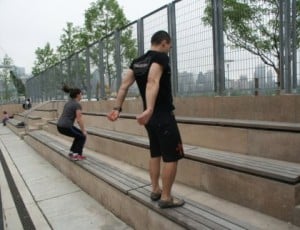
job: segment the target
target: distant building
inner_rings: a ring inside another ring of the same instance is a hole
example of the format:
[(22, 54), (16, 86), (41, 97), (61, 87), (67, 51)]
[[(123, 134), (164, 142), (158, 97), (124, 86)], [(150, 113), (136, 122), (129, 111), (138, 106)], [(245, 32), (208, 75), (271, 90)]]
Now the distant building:
[(195, 91), (195, 80), (193, 76), (193, 73), (190, 73), (185, 71), (178, 74), (178, 92), (182, 94), (184, 94), (189, 93)]
[(215, 71), (211, 70), (204, 73), (200, 72), (197, 77), (196, 82), (196, 90), (199, 92), (204, 91), (202, 92), (207, 92), (215, 90), (214, 89), (214, 72)]
[(17, 77), (26, 76), (25, 72), (25, 68), (23, 67), (14, 67), (13, 70), (15, 74)]
[(250, 87), (249, 82), (247, 76), (248, 75), (240, 75), (240, 77), (238, 81), (238, 88), (241, 89), (249, 89), (249, 85)]
[(266, 68), (264, 64), (260, 64), (260, 65), (255, 66), (254, 77), (258, 79), (259, 83), (259, 88), (265, 88), (266, 84)]
[(272, 70), (270, 68), (267, 72), (266, 83), (266, 88), (274, 88), (276, 87), (275, 78), (275, 77)]
[(26, 83), (24, 82), (28, 81), (26, 80), (32, 77), (31, 75), (26, 74), (25, 69), (24, 67), (19, 67), (15, 66), (12, 70), (17, 78), (20, 78), (24, 84)]

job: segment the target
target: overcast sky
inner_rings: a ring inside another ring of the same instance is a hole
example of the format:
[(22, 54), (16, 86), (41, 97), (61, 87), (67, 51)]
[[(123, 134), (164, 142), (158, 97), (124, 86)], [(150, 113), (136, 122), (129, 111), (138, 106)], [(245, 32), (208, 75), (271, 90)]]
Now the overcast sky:
[[(94, 0), (0, 0), (0, 61), (1, 63), (5, 54), (13, 59), (15, 66), (26, 67), (26, 73), (30, 73), (35, 57), (34, 51), (39, 47), (43, 48), (48, 41), (53, 49), (60, 45), (59, 39), (62, 33), (63, 28), (65, 28), (67, 22), (71, 22), (76, 26), (83, 26), (84, 16), (85, 10), (89, 8), (90, 4)], [(129, 21), (133, 21), (170, 2), (173, 0), (118, 0), (119, 4), (123, 9), (126, 16)]]

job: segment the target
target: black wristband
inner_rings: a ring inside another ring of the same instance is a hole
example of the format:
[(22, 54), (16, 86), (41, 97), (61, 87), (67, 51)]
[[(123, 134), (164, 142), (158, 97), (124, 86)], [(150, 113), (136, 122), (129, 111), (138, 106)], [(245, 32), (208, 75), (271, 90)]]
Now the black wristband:
[(113, 110), (115, 110), (119, 112), (122, 112), (122, 108), (120, 107), (114, 107)]

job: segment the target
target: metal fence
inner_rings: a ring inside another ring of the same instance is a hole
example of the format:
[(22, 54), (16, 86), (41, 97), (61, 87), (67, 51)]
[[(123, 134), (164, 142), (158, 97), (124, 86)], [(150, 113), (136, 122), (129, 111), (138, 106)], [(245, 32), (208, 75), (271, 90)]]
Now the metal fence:
[[(280, 9), (280, 27), (278, 34), (280, 41), (280, 55), (277, 60), (271, 53), (265, 55), (267, 59), (280, 65), (279, 74), (269, 65), (256, 55), (242, 48), (233, 47), (232, 43), (223, 31), (224, 24), (223, 19), (223, 0), (200, 1), (196, 0), (176, 0), (131, 23), (123, 29), (114, 32), (43, 72), (39, 75), (31, 78), (26, 83), (27, 96), (34, 102), (56, 99), (62, 99), (66, 97), (61, 90), (62, 82), (66, 83), (71, 86), (80, 87), (85, 93), (86, 99), (91, 100), (105, 99), (111, 97), (115, 97), (122, 78), (133, 56), (141, 55), (150, 48), (150, 40), (153, 33), (159, 30), (165, 30), (169, 32), (172, 38), (172, 48), (170, 52), (172, 75), (173, 94), (179, 96), (212, 95), (274, 94), (279, 91), (286, 93), (298, 93), (300, 75), (299, 70), (300, 62), (297, 53), (296, 35), (297, 31), (295, 20), (299, 18), (299, 13), (295, 9), (296, 0), (282, 0), (278, 1)], [(212, 26), (203, 23), (203, 19), (208, 1), (212, 6)], [(277, 15), (266, 15), (258, 21), (262, 24), (275, 20)], [(135, 84), (130, 90), (128, 96), (138, 96), (138, 89)], [(247, 3), (247, 0), (241, 0), (240, 3)]]

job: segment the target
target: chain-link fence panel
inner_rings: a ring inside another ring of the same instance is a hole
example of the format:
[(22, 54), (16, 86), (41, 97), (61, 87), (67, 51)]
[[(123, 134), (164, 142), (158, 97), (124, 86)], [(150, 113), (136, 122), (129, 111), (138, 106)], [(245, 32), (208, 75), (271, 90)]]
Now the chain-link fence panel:
[[(170, 52), (170, 64), (172, 71), (173, 94), (181, 96), (208, 95), (238, 95), (253, 94), (272, 95), (279, 92), (292, 93), (300, 92), (299, 87), (300, 80), (299, 23), (299, 16), (300, 0), (258, 1), (251, 1), (237, 0), (233, 1), (217, 0), (175, 0), (118, 30), (114, 31), (84, 49), (38, 75), (28, 80), (26, 84), (26, 92), (28, 96), (37, 101), (56, 99), (67, 99), (66, 95), (61, 92), (61, 87), (63, 83), (82, 89), (86, 100), (98, 100), (116, 96), (119, 87), (128, 67), (133, 59), (150, 49), (152, 35), (159, 30), (164, 30), (169, 32), (172, 38), (173, 47)], [(133, 84), (128, 93), (128, 97), (134, 97), (139, 94), (137, 86)], [(6, 91), (0, 92), (1, 100), (9, 95), (8, 86)]]

